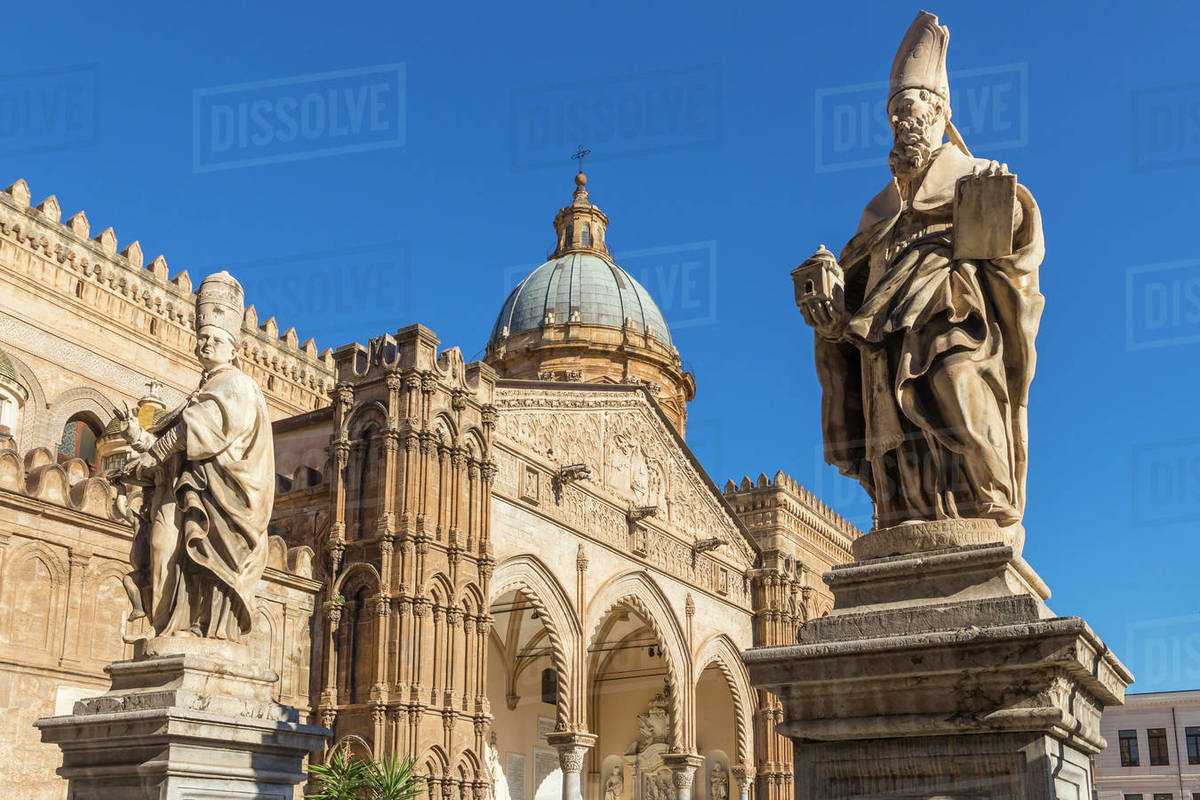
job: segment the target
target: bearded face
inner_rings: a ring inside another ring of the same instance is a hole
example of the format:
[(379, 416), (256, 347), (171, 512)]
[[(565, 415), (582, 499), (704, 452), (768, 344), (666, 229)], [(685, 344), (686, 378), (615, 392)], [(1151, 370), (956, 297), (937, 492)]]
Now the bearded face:
[(935, 150), (941, 145), (946, 123), (946, 107), (941, 98), (925, 90), (909, 89), (897, 94), (889, 103), (890, 120), (893, 131), (894, 144), (889, 156), (889, 165), (893, 174), (901, 178), (920, 173), (927, 167)]

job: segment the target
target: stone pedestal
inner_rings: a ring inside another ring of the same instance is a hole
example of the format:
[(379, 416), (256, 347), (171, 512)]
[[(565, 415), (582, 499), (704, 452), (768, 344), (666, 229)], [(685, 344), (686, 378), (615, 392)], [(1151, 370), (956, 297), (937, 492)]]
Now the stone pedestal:
[(107, 668), (113, 686), (107, 694), (77, 702), (72, 715), (40, 719), (36, 724), (44, 742), (57, 744), (63, 752), (63, 765), (57, 773), (68, 780), (71, 800), (216, 800), (220, 798), (292, 800), (295, 785), (305, 780), (305, 757), (323, 747), (330, 731), (299, 723), (297, 710), (273, 702), (269, 689), (279, 677), (269, 670), (252, 664), (247, 646), (202, 639), (164, 638), (138, 643), (134, 660), (117, 662)]
[(1120, 703), (1132, 676), (1080, 618), (1054, 616), (1045, 603), (1050, 591), (1019, 554), (1024, 531), (992, 529), (973, 521), (963, 525), (960, 539), (951, 523), (932, 523), (888, 531), (875, 542), (855, 544), (860, 561), (834, 568), (825, 577), (836, 598), (833, 612), (800, 627), (797, 645), (753, 649), (743, 655), (755, 686), (779, 695), (784, 707), (783, 734), (794, 740), (796, 797), (832, 800), (896, 798), (1091, 799), (1088, 757), (1105, 746), (1098, 725), (1103, 706)]

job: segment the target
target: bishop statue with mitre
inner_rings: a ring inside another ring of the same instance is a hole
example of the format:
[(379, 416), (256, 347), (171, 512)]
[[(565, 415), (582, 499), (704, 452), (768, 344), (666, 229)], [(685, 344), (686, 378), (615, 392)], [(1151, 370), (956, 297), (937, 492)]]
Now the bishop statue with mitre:
[(124, 466), (118, 479), (146, 487), (131, 558), (134, 569), (125, 584), (134, 608), (132, 620), (146, 615), (158, 636), (189, 636), (237, 641), (250, 631), (255, 617), (255, 596), (268, 556), (267, 528), (273, 508), (275, 475), (271, 423), (260, 387), (236, 365), (244, 313), (242, 286), (224, 270), (203, 280), (196, 294), (196, 355), (203, 369), (198, 389), (181, 405), (158, 420), (150, 430), (141, 430), (134, 414), (122, 413), (122, 434), (139, 454)]
[(1041, 217), (1033, 197), (1001, 163), (972, 157), (952, 123), (946, 60), (949, 31), (923, 10), (908, 29), (893, 63), (886, 109), (895, 141), (888, 160), (893, 179), (867, 205), (855, 233), (836, 259), (824, 248), (793, 272), (798, 306), (814, 330), (817, 373), (823, 390), (822, 419), (826, 460), (860, 481), (873, 500), (876, 528), (930, 520), (985, 519), (1004, 527), (1019, 522), (1024, 509), (1027, 450), (1027, 400), (1035, 362), (1034, 342), (1044, 301), (1038, 287), (1038, 268), (1044, 253)]

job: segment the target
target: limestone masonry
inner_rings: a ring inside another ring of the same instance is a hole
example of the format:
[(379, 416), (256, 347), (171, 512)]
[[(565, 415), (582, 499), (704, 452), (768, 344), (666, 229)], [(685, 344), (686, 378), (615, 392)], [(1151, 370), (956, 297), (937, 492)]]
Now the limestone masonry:
[[(829, 611), (834, 598), (820, 575), (851, 558), (858, 531), (782, 472), (717, 488), (685, 444), (686, 404), (698, 391), (650, 294), (612, 260), (604, 240), (609, 218), (590, 202), (581, 173), (571, 202), (554, 217), (558, 248), (502, 305), (482, 363), (470, 364), (420, 324), (323, 352), (272, 318), (260, 323), (248, 296), (237, 365), (262, 389), (273, 424), (276, 479), (267, 560), (249, 640), (251, 658), (281, 676), (270, 695), (360, 754), (413, 756), (435, 797), (524, 800), (579, 791), (590, 800), (657, 800), (681, 790), (700, 800), (792, 798), (792, 746), (774, 730), (784, 713), (777, 697), (753, 689), (739, 654), (749, 647), (795, 642), (798, 626)], [(107, 709), (105, 666), (133, 656), (131, 641), (150, 633), (144, 620), (132, 621), (122, 581), (131, 570), (132, 510), (103, 474), (135, 458), (116, 418), (127, 403), (144, 430), (195, 391), (202, 374), (195, 360), (195, 297), (187, 271), (170, 274), (162, 255), (146, 264), (136, 241), (121, 247), (111, 227), (94, 237), (83, 211), (62, 220), (56, 197), (31, 207), (29, 186), (19, 180), (0, 196), (0, 562), (0, 795), (64, 798), (60, 751), (40, 741), (34, 719)], [(161, 678), (188, 686), (187, 670)]]

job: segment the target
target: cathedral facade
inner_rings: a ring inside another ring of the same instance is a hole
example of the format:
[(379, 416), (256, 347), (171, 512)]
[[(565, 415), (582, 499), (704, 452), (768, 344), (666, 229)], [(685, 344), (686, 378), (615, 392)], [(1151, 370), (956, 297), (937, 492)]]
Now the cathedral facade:
[[(571, 202), (555, 215), (556, 249), (503, 302), (481, 362), (470, 363), (420, 323), (324, 352), (247, 307), (240, 365), (263, 389), (273, 421), (277, 472), (270, 561), (259, 595), (253, 646), (281, 677), (276, 696), (334, 732), (333, 742), (365, 756), (410, 755), (426, 778), (430, 796), (454, 800), (668, 800), (783, 800), (792, 796), (791, 744), (773, 731), (783, 714), (777, 699), (751, 687), (739, 654), (748, 647), (793, 642), (798, 625), (832, 607), (822, 572), (848, 560), (856, 530), (783, 472), (716, 486), (686, 445), (687, 405), (697, 391), (653, 297), (608, 254), (606, 215), (591, 201), (581, 172)], [(129, 642), (139, 635), (122, 588), (133, 530), (121, 498), (101, 474), (127, 456), (109, 423), (126, 403), (147, 423), (195, 389), (193, 294), (187, 272), (171, 275), (161, 255), (146, 265), (136, 241), (121, 249), (111, 227), (94, 237), (83, 211), (65, 220), (53, 195), (35, 206), (23, 180), (0, 194), (0, 701), (1, 794), (19, 787), (25, 797), (63, 798), (55, 748), (39, 743), (31, 723), (106, 687), (103, 666), (131, 654)]]

